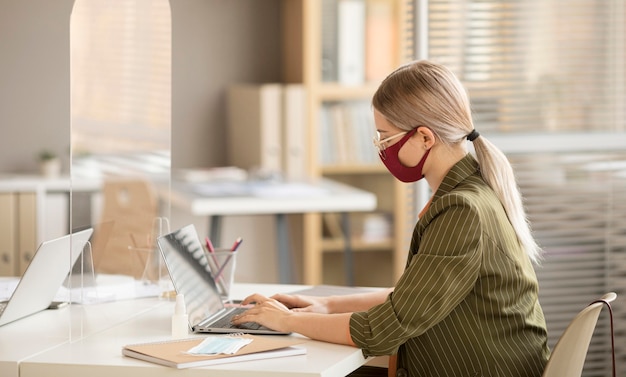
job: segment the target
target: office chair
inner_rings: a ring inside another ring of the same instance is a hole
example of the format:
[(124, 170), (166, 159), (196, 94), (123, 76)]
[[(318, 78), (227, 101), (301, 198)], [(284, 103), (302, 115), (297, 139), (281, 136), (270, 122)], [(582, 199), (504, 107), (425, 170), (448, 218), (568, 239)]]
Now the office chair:
[(143, 277), (145, 268), (154, 247), (151, 243), (156, 219), (158, 215), (158, 196), (151, 183), (143, 179), (125, 178), (107, 179), (103, 185), (103, 206), (101, 222), (108, 225), (108, 229), (105, 233), (99, 229), (94, 233), (93, 249), (95, 270), (99, 273), (129, 275), (138, 279)]
[(617, 295), (613, 292), (609, 292), (583, 309), (569, 324), (557, 342), (544, 370), (543, 377), (580, 377), (582, 373), (583, 367), (591, 339), (601, 311), (604, 304), (608, 307), (610, 315), (610, 322), (613, 370), (613, 376), (616, 376), (612, 309), (610, 303), (616, 299)]

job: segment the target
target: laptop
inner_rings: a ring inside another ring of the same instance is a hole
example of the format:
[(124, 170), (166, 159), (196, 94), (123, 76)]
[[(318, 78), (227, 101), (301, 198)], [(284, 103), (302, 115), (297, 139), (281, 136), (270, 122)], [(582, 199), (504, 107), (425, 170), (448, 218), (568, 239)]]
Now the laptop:
[[(98, 224), (76, 228), (74, 229), (74, 233), (84, 229), (92, 228), (93, 232), (91, 235), (91, 249), (87, 249), (78, 260), (74, 264), (71, 272), (63, 282), (63, 286), (71, 289), (73, 287), (93, 287), (97, 285), (96, 278), (97, 272), (94, 265), (94, 254), (97, 254), (97, 247), (104, 249), (110, 237), (111, 231), (115, 222), (110, 220)], [(98, 245), (94, 244), (96, 238), (103, 240)]]
[(68, 235), (41, 243), (32, 259), (8, 301), (0, 302), (0, 326), (17, 320), (41, 311), (49, 307), (66, 277), (79, 256), (94, 229), (90, 228)]
[(236, 326), (230, 323), (231, 317), (242, 312), (247, 308), (225, 306), (220, 296), (210, 269), (207, 258), (199, 239), (195, 226), (191, 224), (166, 235), (157, 238), (157, 243), (164, 260), (174, 287), (178, 294), (183, 294), (187, 310), (190, 328), (195, 333), (238, 333), (284, 335), (289, 333), (275, 331), (255, 323), (248, 323)]

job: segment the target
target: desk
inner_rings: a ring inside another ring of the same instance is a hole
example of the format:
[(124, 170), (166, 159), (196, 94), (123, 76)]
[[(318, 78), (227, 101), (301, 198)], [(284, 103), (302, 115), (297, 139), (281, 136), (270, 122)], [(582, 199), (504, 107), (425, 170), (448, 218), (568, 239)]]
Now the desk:
[[(246, 183), (230, 183), (219, 187), (219, 183), (201, 183), (197, 184), (177, 182), (172, 183), (170, 198), (172, 204), (196, 216), (208, 216), (210, 220), (209, 234), (215, 245), (219, 243), (221, 217), (232, 215), (257, 215), (270, 214), (275, 216), (277, 233), (279, 270), (279, 281), (284, 284), (293, 282), (291, 271), (291, 259), (286, 214), (305, 213), (338, 212), (343, 214), (343, 221), (345, 240), (346, 275), (348, 279), (348, 285), (352, 285), (352, 260), (347, 220), (347, 212), (369, 211), (374, 210), (377, 204), (376, 196), (372, 193), (326, 179), (313, 182), (270, 183), (259, 186), (246, 187)], [(305, 252), (315, 252), (305, 247)]]
[[(0, 327), (0, 377), (19, 377), (19, 363), (32, 356), (52, 350), (61, 345), (68, 343), (72, 340), (82, 339), (98, 332), (115, 327), (121, 323), (166, 303), (156, 299), (139, 299), (84, 306), (75, 305), (57, 310), (46, 310), (25, 318)], [(40, 375), (48, 375), (44, 373)]]
[[(114, 376), (153, 377), (178, 375), (193, 376), (248, 376), (252, 377), (275, 376), (344, 376), (365, 363), (361, 350), (353, 347), (337, 345), (306, 339), (302, 346), (306, 347), (308, 354), (288, 357), (218, 365), (208, 367), (187, 369), (182, 371), (122, 356), (121, 349), (126, 344), (163, 340), (170, 337), (170, 317), (173, 312), (174, 302), (155, 299), (145, 300), (154, 303), (152, 308), (130, 317), (126, 320), (104, 330), (90, 333), (78, 340), (62, 343), (52, 347), (32, 349), (30, 357), (22, 356), (19, 362), (19, 377), (52, 376), (64, 377), (85, 376), (95, 377)], [(267, 295), (279, 292), (291, 292), (308, 287), (297, 285), (267, 285), (237, 284), (234, 288), (234, 297), (243, 297), (253, 292), (257, 292)], [(0, 350), (15, 342), (6, 338), (0, 327)], [(34, 342), (38, 337), (32, 332), (20, 337), (26, 343)], [(133, 305), (133, 301), (113, 302), (122, 311), (124, 305)], [(31, 319), (19, 321), (26, 327)], [(2, 374), (3, 377), (14, 377), (15, 374)], [(89, 314), (84, 319), (89, 322)]]

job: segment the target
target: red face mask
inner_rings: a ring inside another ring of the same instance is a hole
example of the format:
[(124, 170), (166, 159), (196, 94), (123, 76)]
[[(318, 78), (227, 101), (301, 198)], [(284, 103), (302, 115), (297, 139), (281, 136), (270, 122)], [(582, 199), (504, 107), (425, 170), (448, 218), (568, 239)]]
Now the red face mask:
[(398, 142), (386, 148), (379, 154), (383, 163), (387, 168), (391, 174), (399, 180), (406, 183), (414, 182), (418, 181), (424, 177), (422, 171), (424, 165), (430, 150), (429, 148), (415, 167), (407, 167), (400, 162), (398, 154), (403, 145), (416, 133), (417, 127), (404, 135)]

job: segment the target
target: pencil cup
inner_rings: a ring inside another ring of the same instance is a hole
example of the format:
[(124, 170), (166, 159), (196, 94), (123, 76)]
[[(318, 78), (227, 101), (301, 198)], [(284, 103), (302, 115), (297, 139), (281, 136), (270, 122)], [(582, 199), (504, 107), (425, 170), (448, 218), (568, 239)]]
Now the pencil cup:
[(232, 251), (228, 249), (217, 249), (212, 253), (207, 251), (207, 256), (209, 261), (209, 265), (219, 293), (223, 301), (230, 301), (231, 288), (233, 285), (236, 266), (237, 251)]

